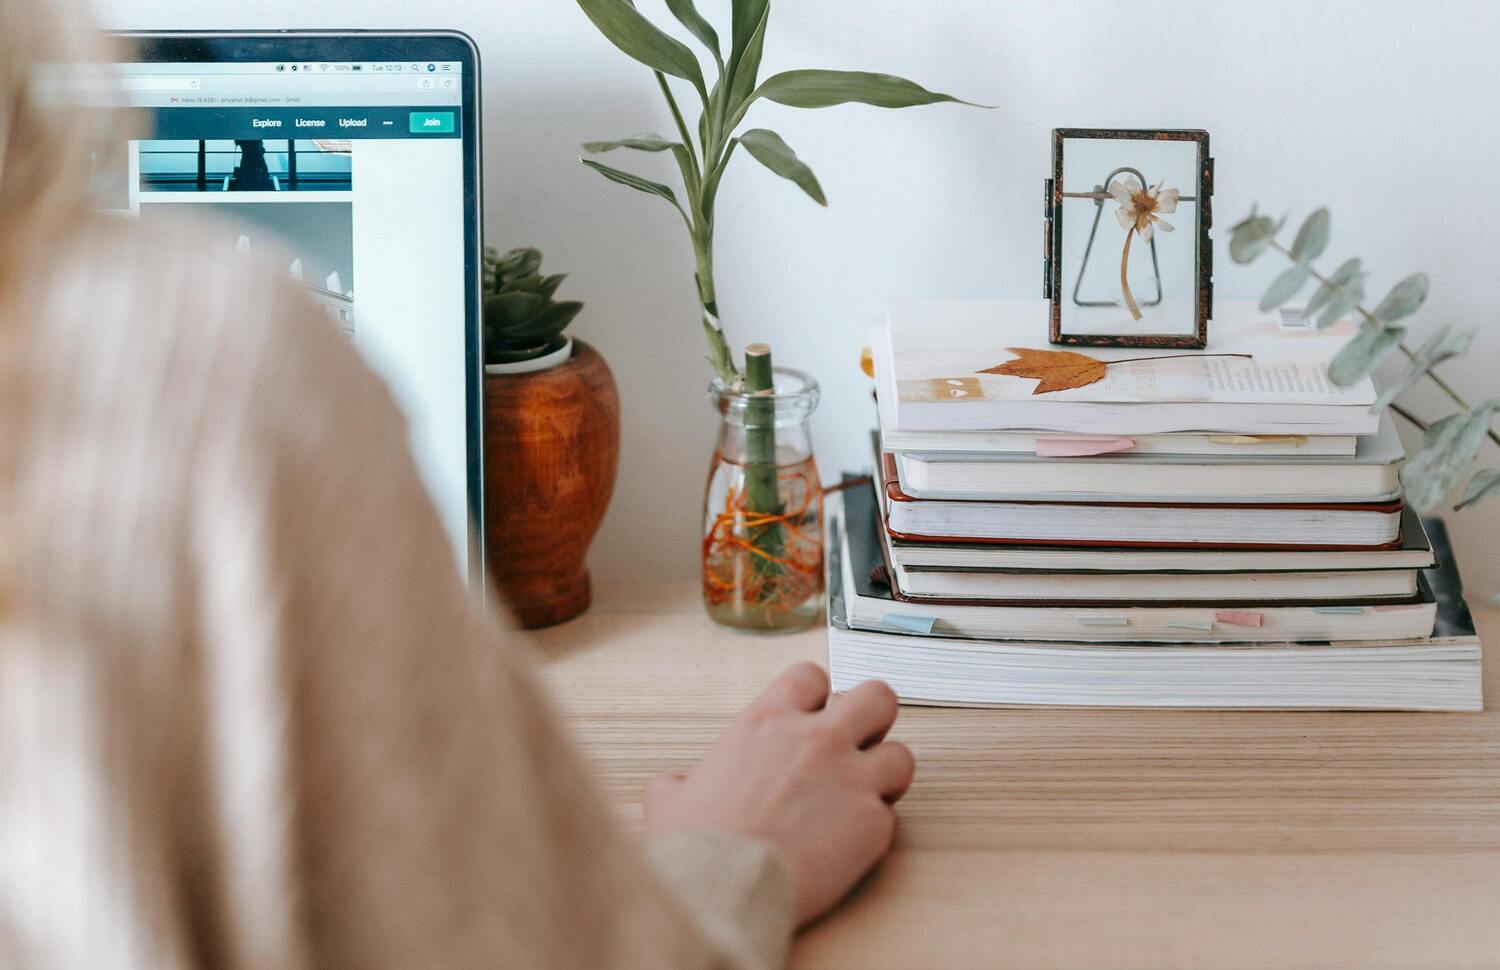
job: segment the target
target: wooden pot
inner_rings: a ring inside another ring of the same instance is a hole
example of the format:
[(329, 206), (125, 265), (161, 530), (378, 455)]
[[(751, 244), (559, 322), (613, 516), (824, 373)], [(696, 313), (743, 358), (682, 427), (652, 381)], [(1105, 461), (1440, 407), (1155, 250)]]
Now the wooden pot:
[(592, 597), (585, 561), (588, 549), (604, 517), (615, 484), (620, 444), (619, 397), (610, 369), (600, 354), (583, 341), (575, 340), (572, 358), (559, 366), (529, 374), (485, 375), (486, 546), (489, 572), (522, 626), (529, 629), (559, 624), (586, 611)]

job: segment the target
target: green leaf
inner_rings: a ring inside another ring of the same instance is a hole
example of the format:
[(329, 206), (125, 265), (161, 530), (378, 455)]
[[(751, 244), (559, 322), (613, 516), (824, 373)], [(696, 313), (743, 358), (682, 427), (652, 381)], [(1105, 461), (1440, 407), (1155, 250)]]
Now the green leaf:
[(484, 315), (487, 321), (497, 324), (503, 329), (520, 325), (548, 307), (548, 299), (532, 293), (510, 292), (493, 295), (487, 298), (484, 303)]
[(1310, 269), (1306, 264), (1297, 263), (1283, 271), (1272, 283), (1263, 296), (1260, 302), (1260, 310), (1267, 311), (1276, 309), (1297, 295), (1302, 289), (1310, 277)]
[(1465, 488), (1461, 499), (1454, 509), (1460, 510), (1493, 494), (1500, 493), (1500, 470), (1492, 469), (1482, 469), (1471, 478)]
[(1430, 288), (1430, 279), (1426, 273), (1419, 272), (1411, 275), (1399, 282), (1371, 314), (1386, 324), (1413, 314), (1426, 299)]
[(1447, 416), (1435, 422), (1430, 423), (1423, 431), (1422, 448), (1431, 448), (1448, 429), (1463, 417), (1464, 412)]
[(1454, 333), (1451, 326), (1445, 325), (1430, 337), (1418, 350), (1399, 379), (1384, 390), (1370, 408), (1371, 413), (1380, 413), (1437, 365), (1467, 352), (1474, 338), (1474, 329)]
[(539, 250), (531, 247), (522, 247), (511, 250), (497, 259), (494, 265), (495, 271), (506, 277), (517, 275), (529, 275), (536, 272), (542, 261), (542, 255)]
[(1250, 215), (1240, 222), (1231, 227), (1229, 252), (1232, 260), (1237, 263), (1247, 264), (1253, 261), (1267, 249), (1281, 228), (1281, 223), (1273, 221), (1270, 217), (1259, 214), (1253, 205)]
[(1359, 333), (1342, 348), (1329, 365), (1329, 378), (1335, 385), (1342, 386), (1352, 385), (1369, 374), (1398, 344), (1406, 332), (1403, 327), (1378, 327), (1366, 324)]
[(705, 90), (700, 64), (688, 47), (663, 32), (637, 11), (630, 0), (576, 0), (599, 31), (620, 50), (641, 63), (657, 71), (689, 81), (701, 92)]
[(591, 153), (603, 153), (623, 148), (649, 152), (659, 152), (671, 149), (677, 142), (667, 140), (656, 134), (646, 134), (612, 141), (595, 141), (583, 143), (582, 150)]
[(795, 183), (810, 197), (820, 205), (827, 206), (827, 200), (812, 170), (800, 160), (792, 148), (775, 132), (765, 129), (751, 129), (739, 136), (739, 140), (750, 155), (774, 173)]
[(528, 292), (535, 292), (542, 282), (542, 277), (538, 274), (534, 273), (528, 275), (508, 278), (501, 287), (499, 292), (511, 292), (515, 291)]
[(648, 180), (589, 159), (579, 159), (584, 165), (595, 170), (609, 180), (661, 198), (672, 204), (686, 221), (690, 222), (671, 188), (664, 184)]
[(774, 75), (758, 87), (750, 99), (762, 97), (783, 105), (800, 108), (822, 108), (848, 103), (861, 103), (884, 108), (900, 108), (946, 102), (970, 104), (950, 95), (930, 91), (911, 81), (890, 75), (876, 73), (821, 70), (795, 70)]
[(1488, 401), (1471, 411), (1453, 415), (1430, 427), (1424, 437), (1424, 447), (1408, 461), (1401, 474), (1407, 498), (1419, 512), (1425, 513), (1435, 509), (1456, 486), (1471, 465), (1488, 431), (1493, 414), (1500, 406), (1500, 399)]
[(689, 30), (711, 53), (716, 62), (722, 67), (719, 38), (713, 27), (697, 10), (692, 0), (666, 0), (667, 7), (681, 24)]
[(712, 213), (718, 189), (723, 176), (734, 153), (740, 142), (739, 138), (734, 138), (729, 141), (719, 165), (705, 177), (703, 189), (703, 206), (706, 213)]
[(1364, 297), (1363, 281), (1357, 281), (1350, 284), (1341, 295), (1337, 295), (1325, 306), (1316, 323), (1318, 329), (1326, 329), (1346, 319)]
[(1304, 310), (1304, 317), (1311, 318), (1336, 298), (1347, 297), (1350, 292), (1358, 292), (1359, 296), (1350, 303), (1347, 308), (1327, 324), (1319, 323), (1319, 327), (1325, 327), (1343, 316), (1359, 299), (1363, 299), (1363, 287), (1364, 275), (1361, 271), (1361, 260), (1356, 256), (1344, 262), (1316, 290)]
[[(749, 6), (760, 6), (759, 20), (750, 34), (742, 50), (736, 48), (736, 56), (732, 59), (728, 76), (730, 80), (727, 101), (729, 114), (736, 126), (744, 114), (740, 109), (746, 105), (752, 96), (756, 86), (763, 54), (764, 40), (769, 17), (769, 3), (753, 3)], [(735, 2), (735, 10), (739, 9), (742, 4)]]
[(542, 343), (554, 337), (567, 327), (583, 308), (583, 303), (575, 301), (557, 302), (548, 307), (534, 319), (529, 321), (523, 326), (510, 331), (504, 335), (508, 340), (521, 341), (529, 344)]
[(1325, 250), (1329, 240), (1331, 220), (1329, 210), (1325, 207), (1315, 211), (1306, 219), (1296, 235), (1291, 251), (1293, 260), (1305, 263), (1317, 258)]
[(673, 144), (672, 152), (688, 192), (689, 204), (693, 205), (699, 196), (698, 190), (700, 177), (692, 158), (685, 146), (681, 144)]
[(739, 72), (758, 30), (763, 35), (769, 12), (769, 0), (732, 0), (731, 9), (731, 50), (727, 75), (732, 79)]
[(557, 274), (546, 277), (543, 281), (536, 292), (545, 298), (551, 300), (560, 285), (566, 278), (568, 274)]

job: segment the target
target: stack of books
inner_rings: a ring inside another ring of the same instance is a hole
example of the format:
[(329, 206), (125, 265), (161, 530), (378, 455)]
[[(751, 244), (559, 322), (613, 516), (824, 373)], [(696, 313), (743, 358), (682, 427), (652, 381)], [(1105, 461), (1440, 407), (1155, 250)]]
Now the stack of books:
[(1254, 708), (1480, 710), (1480, 649), (1441, 530), (1432, 535), (1402, 500), (1399, 472), (1404, 453), (1391, 419), (1370, 413), (1377, 391), (1370, 381), (1339, 388), (1327, 379), (1327, 364), (1353, 331), (1344, 326), (1322, 332), (1248, 305), (1220, 305), (1205, 352), (1067, 348), (1110, 363), (1101, 381), (1037, 394), (1037, 380), (994, 372), (1019, 349), (1058, 350), (1045, 344), (1046, 303), (947, 303), (906, 305), (893, 310), (874, 353), (879, 429), (874, 438), (874, 487), (847, 489), (830, 562), (830, 666), (836, 689), (882, 678), (909, 702), (972, 705), (1038, 704)]

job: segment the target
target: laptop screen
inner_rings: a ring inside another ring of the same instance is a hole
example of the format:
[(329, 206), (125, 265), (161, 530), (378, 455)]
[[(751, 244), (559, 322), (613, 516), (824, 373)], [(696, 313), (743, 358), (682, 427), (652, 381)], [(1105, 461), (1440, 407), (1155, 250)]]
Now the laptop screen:
[(474, 362), (468, 300), (472, 195), (466, 190), (464, 62), (451, 60), (304, 60), (140, 62), (118, 65), (118, 88), (129, 105), (145, 110), (150, 138), (130, 144), (128, 152), (100, 153), (93, 184), (98, 207), (146, 222), (187, 212), (208, 218), (226, 253), (251, 251), (269, 253), (385, 380), (407, 417), (416, 461), (465, 570), (472, 564), (469, 528), (474, 486), (472, 370)]

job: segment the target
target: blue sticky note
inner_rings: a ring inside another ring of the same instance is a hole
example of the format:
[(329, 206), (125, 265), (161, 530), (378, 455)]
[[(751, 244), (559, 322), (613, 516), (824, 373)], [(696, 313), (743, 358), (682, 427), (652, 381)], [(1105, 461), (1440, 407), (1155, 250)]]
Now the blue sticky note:
[(936, 618), (889, 613), (884, 615), (883, 620), (884, 624), (901, 630), (925, 635), (932, 633), (936, 622)]

